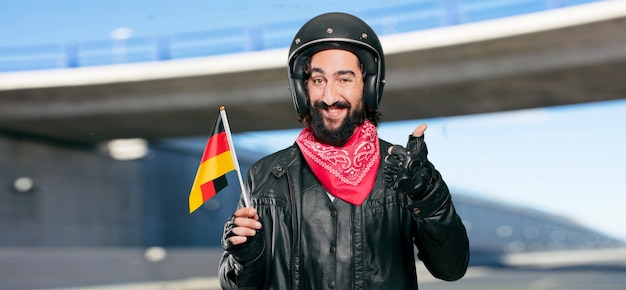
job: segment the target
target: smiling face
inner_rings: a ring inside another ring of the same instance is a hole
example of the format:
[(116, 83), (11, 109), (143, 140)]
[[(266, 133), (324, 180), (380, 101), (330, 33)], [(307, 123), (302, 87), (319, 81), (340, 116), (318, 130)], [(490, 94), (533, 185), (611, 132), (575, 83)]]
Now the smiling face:
[(310, 76), (307, 81), (307, 90), (311, 107), (311, 127), (316, 138), (325, 143), (335, 146), (342, 146), (347, 141), (354, 131), (364, 120), (363, 90), (364, 86), (363, 79), (363, 74), (359, 60), (353, 53), (344, 50), (332, 49), (319, 52), (311, 57), (309, 68)]

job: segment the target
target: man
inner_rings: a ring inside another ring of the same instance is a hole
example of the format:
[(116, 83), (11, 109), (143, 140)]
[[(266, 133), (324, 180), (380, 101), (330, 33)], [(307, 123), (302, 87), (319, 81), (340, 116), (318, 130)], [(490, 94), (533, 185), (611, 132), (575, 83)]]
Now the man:
[(433, 275), (444, 280), (458, 280), (465, 274), (469, 257), (466, 231), (452, 203), (449, 191), (440, 174), (428, 160), (423, 134), (427, 127), (422, 124), (410, 135), (406, 148), (388, 143), (378, 138), (376, 129), (380, 116), (378, 109), (384, 83), (384, 57), (378, 37), (369, 26), (356, 17), (341, 13), (327, 13), (311, 19), (298, 32), (290, 48), (288, 72), (291, 92), (296, 110), (305, 128), (292, 146), (263, 158), (249, 170), (247, 184), (253, 205), (248, 208), (240, 206), (226, 224), (222, 243), (225, 251), (220, 262), (219, 275), (223, 289), (418, 289), (414, 248), (418, 248), (418, 256)]

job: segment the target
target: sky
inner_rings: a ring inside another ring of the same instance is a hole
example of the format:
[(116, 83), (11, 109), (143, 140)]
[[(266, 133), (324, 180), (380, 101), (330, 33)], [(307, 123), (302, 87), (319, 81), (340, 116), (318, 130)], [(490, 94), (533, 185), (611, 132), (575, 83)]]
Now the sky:
[(112, 31), (117, 28), (130, 28), (133, 32), (133, 36), (151, 36), (237, 26), (248, 26), (270, 22), (302, 19), (307, 20), (316, 15), (324, 12), (337, 11), (355, 13), (384, 5), (392, 5), (413, 2), (409, 0), (386, 0), (364, 1), (355, 0), (333, 1), (322, 0), (318, 1), (304, 1), (282, 0), (260, 1), (252, 0), (242, 1), (186, 0), (169, 1), (147, 0), (20, 0), (0, 0), (0, 47), (32, 45), (66, 42), (74, 42), (109, 39)]
[[(614, 101), (587, 105), (577, 105), (445, 118), (429, 119), (380, 124), (380, 136), (393, 143), (405, 144), (407, 135), (420, 123), (427, 123), (429, 127), (426, 136), (431, 159), (452, 188), (461, 192), (488, 199), (543, 210), (572, 219), (582, 224), (626, 241), (626, 226), (623, 221), (626, 198), (626, 131), (626, 101)], [(248, 26), (280, 20), (306, 20), (322, 12), (339, 11), (354, 13), (382, 6), (406, 3), (412, 0), (344, 1), (296, 1), (290, 0), (246, 1), (181, 0), (175, 1), (137, 0), (108, 0), (104, 1), (72, 0), (0, 0), (0, 47), (8, 47), (107, 39), (116, 28), (130, 28), (134, 36), (148, 36), (205, 30), (239, 25)], [(239, 144), (249, 144), (270, 152), (290, 145), (299, 131), (290, 130), (279, 132), (258, 132), (242, 134), (237, 137), (248, 140)]]

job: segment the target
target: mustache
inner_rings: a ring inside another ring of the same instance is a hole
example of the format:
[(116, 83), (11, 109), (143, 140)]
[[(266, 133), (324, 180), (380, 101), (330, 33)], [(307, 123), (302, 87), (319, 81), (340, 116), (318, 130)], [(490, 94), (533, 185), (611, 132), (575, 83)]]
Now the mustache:
[(314, 107), (320, 109), (338, 108), (340, 109), (347, 108), (351, 108), (351, 106), (349, 103), (342, 101), (338, 101), (330, 105), (329, 105), (322, 101), (317, 101), (314, 103)]

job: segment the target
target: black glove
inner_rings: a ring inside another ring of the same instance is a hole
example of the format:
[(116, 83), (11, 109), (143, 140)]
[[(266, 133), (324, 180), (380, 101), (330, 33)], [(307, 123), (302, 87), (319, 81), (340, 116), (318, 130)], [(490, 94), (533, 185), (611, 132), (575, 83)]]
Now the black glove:
[(431, 189), (434, 183), (432, 179), (435, 170), (433, 165), (427, 159), (428, 150), (424, 141), (424, 135), (417, 137), (410, 135), (406, 148), (398, 145), (393, 146), (390, 155), (386, 158), (383, 170), (384, 174), (384, 183), (386, 186), (404, 193), (408, 195), (412, 200), (417, 200), (423, 197), (423, 195)]
[(222, 246), (224, 250), (229, 252), (234, 258), (240, 262), (246, 262), (251, 261), (258, 257), (260, 253), (263, 249), (263, 245), (262, 230), (257, 230), (255, 236), (247, 237), (248, 239), (245, 243), (237, 245), (233, 245), (228, 238), (236, 235), (233, 231), (233, 229), (238, 226), (234, 222), (235, 217), (233, 214), (228, 220), (225, 224), (223, 236), (222, 241)]

